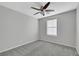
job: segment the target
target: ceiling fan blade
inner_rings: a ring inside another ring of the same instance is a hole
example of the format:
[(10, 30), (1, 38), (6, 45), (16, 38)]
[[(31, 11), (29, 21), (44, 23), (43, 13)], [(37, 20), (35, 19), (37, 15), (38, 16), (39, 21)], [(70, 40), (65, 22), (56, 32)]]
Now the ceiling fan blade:
[(43, 11), (42, 12), (38, 12), (32, 15), (40, 14), (39, 13), (44, 16), (45, 15)]
[(41, 13), (39, 12), (36, 13), (32, 15), (35, 15)]
[(49, 6), (50, 2), (47, 2), (43, 8), (44, 9), (45, 9)]
[(36, 8), (34, 7), (30, 7), (33, 9), (40, 11), (41, 9)]
[(56, 10), (54, 10), (44, 10), (47, 12), (52, 12)]

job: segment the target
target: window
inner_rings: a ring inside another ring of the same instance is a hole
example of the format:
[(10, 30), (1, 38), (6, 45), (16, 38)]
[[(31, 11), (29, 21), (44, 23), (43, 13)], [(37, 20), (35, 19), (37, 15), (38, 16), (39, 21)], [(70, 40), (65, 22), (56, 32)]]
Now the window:
[(52, 19), (54, 20), (48, 20), (47, 23), (47, 35), (52, 35), (57, 36), (57, 19)]

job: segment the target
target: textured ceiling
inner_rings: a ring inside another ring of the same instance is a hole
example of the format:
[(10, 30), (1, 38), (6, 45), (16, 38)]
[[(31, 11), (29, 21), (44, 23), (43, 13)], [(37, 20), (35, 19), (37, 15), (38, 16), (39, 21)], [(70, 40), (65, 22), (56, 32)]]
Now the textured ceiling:
[(37, 15), (32, 15), (37, 12), (39, 12), (30, 8), (31, 6), (35, 7), (40, 8), (41, 5), (45, 5), (47, 3), (45, 2), (0, 2), (0, 5), (4, 6), (19, 12), (29, 15), (38, 19), (39, 18), (45, 17), (53, 15), (64, 12), (71, 10), (76, 9), (76, 8), (79, 3), (79, 2), (51, 2), (50, 7), (49, 5), (48, 9), (52, 9), (55, 10), (55, 11), (48, 14), (45, 15), (47, 16), (43, 16), (39, 14)]

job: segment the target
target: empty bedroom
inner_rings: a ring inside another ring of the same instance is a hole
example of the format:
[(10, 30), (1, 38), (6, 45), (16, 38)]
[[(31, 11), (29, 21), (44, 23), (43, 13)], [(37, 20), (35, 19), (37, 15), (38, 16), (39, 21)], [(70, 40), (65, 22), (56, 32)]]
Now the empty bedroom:
[(0, 2), (0, 56), (79, 56), (79, 16), (79, 2)]

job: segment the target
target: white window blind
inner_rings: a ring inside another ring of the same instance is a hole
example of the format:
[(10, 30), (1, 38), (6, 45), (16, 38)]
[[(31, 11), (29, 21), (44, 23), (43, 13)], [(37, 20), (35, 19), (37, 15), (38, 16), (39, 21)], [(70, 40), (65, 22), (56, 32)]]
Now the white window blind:
[(54, 20), (48, 20), (47, 23), (47, 35), (52, 35), (57, 36), (57, 19), (52, 19)]

